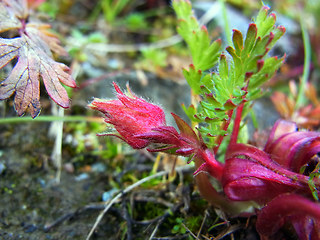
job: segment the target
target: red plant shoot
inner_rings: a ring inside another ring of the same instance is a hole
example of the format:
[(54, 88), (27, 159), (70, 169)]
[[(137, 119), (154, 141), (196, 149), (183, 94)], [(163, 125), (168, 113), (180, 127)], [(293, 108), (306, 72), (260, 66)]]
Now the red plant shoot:
[(109, 100), (109, 101), (98, 99), (94, 99), (89, 106), (91, 108), (97, 110), (101, 112), (106, 116), (105, 121), (108, 123), (113, 125), (120, 135), (116, 135), (125, 141), (135, 149), (140, 149), (145, 147), (149, 144), (148, 140), (137, 138), (136, 135), (143, 134), (151, 131), (151, 129), (163, 126), (166, 124), (165, 117), (163, 110), (159, 107), (133, 95), (132, 96), (128, 96), (123, 93), (118, 86), (114, 82), (114, 86), (117, 93), (117, 100)]
[[(142, 99), (137, 97), (132, 92), (130, 97), (123, 93), (114, 82), (118, 100), (106, 100), (94, 99), (90, 107), (103, 113), (106, 122), (113, 125), (120, 135), (115, 135), (125, 141), (135, 149), (147, 147), (149, 151), (154, 152), (162, 151), (184, 156), (190, 156), (197, 161), (196, 179), (203, 196), (209, 198), (208, 201), (219, 207), (232, 212), (239, 211), (237, 202), (254, 201), (262, 205), (266, 204), (281, 195), (296, 192), (304, 203), (312, 200), (312, 195), (308, 183), (309, 178), (297, 171), (304, 165), (320, 150), (320, 133), (297, 131), (294, 123), (282, 120), (277, 122), (271, 132), (264, 151), (250, 145), (240, 144), (236, 141), (241, 117), (242, 105), (238, 108), (230, 143), (227, 151), (225, 164), (218, 162), (212, 149), (207, 148), (201, 137), (196, 134), (187, 123), (175, 114), (173, 116), (181, 133), (179, 133), (174, 127), (166, 125), (164, 113), (161, 108)], [(227, 198), (223, 201), (224, 197), (213, 188), (204, 187), (209, 179), (200, 175), (206, 173), (220, 182)], [(264, 215), (269, 217), (268, 211), (277, 211), (270, 207), (262, 209), (261, 215), (258, 215), (259, 222), (263, 222)], [(291, 220), (296, 229), (305, 229), (298, 221)], [(282, 209), (278, 204), (279, 214), (283, 214), (283, 218), (290, 219), (286, 217), (287, 210)], [(264, 226), (260, 223), (258, 230), (261, 236), (265, 236)], [(316, 178), (314, 182), (316, 187), (320, 187), (320, 181)], [(320, 221), (316, 214), (313, 218), (315, 222)], [(316, 211), (320, 211), (319, 205), (315, 205)], [(268, 227), (277, 229), (276, 225)], [(306, 211), (305, 217), (310, 216)], [(294, 213), (295, 209), (289, 210)], [(155, 148), (153, 142), (157, 144)]]
[[(239, 138), (244, 112), (250, 107), (249, 102), (257, 98), (262, 90), (258, 88), (273, 75), (281, 65), (285, 58), (270, 57), (266, 55), (274, 44), (285, 33), (285, 27), (275, 25), (276, 17), (274, 13), (268, 14), (269, 7), (262, 7), (254, 23), (250, 24), (245, 39), (239, 30), (233, 30), (233, 45), (226, 48), (232, 63), (228, 63), (225, 53), (219, 53), (220, 40), (211, 41), (205, 28), (199, 25), (193, 16), (190, 1), (174, 0), (173, 6), (180, 20), (177, 30), (189, 46), (193, 61), (189, 68), (184, 69), (183, 73), (193, 93), (201, 96), (199, 104), (195, 103), (184, 110), (193, 123), (200, 123), (196, 133), (184, 120), (172, 113), (179, 130), (166, 125), (164, 113), (161, 108), (133, 95), (127, 97), (114, 82), (118, 100), (105, 100), (95, 99), (89, 106), (103, 113), (107, 123), (112, 124), (119, 134), (118, 136), (134, 148), (146, 148), (151, 152), (163, 152), (190, 157), (189, 162), (194, 160), (196, 168), (194, 174), (201, 195), (213, 205), (232, 215), (244, 214), (248, 215), (257, 214), (257, 230), (263, 240), (272, 239), (285, 222), (291, 223), (300, 239), (319, 239), (320, 205), (314, 202), (314, 196), (320, 195), (319, 165), (317, 154), (320, 150), (320, 132), (299, 131), (295, 123), (279, 119), (274, 125), (263, 150), (249, 144), (240, 143)], [(226, 136), (230, 136), (224, 153), (225, 158), (224, 162), (218, 162), (217, 157)], [(204, 72), (209, 70), (218, 62), (219, 72), (208, 73)], [(220, 185), (223, 191), (216, 190), (211, 183), (212, 178)]]

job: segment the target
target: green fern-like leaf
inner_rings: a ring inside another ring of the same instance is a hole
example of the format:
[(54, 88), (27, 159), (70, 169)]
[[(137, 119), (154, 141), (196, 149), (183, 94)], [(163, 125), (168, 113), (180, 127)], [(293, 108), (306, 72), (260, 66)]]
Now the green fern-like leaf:
[(208, 32), (205, 26), (201, 26), (198, 22), (194, 15), (192, 10), (192, 6), (190, 2), (186, 0), (175, 0), (172, 4), (173, 8), (175, 11), (179, 20), (179, 23), (177, 29), (178, 32), (186, 42), (190, 50), (193, 62), (194, 67), (198, 70), (206, 71), (211, 68), (217, 63), (219, 55), (220, 55), (219, 51), (221, 47), (221, 39), (212, 42), (209, 36)]
[[(239, 30), (233, 30), (232, 42), (232, 46), (227, 47), (225, 52), (220, 52), (221, 40), (213, 41), (212, 43), (206, 28), (198, 23), (192, 12), (192, 7), (190, 2), (186, 0), (173, 0), (173, 7), (179, 19), (178, 32), (186, 42), (190, 50), (193, 62), (188, 69), (184, 69), (183, 73), (186, 79), (194, 93), (200, 95), (202, 100), (198, 106), (184, 107), (185, 112), (193, 122), (203, 123), (199, 129), (209, 148), (214, 146), (216, 137), (227, 134), (230, 130), (224, 128), (225, 122), (231, 120), (232, 111), (241, 104), (247, 102), (247, 107), (252, 100), (256, 99), (262, 95), (261, 86), (274, 75), (283, 62), (284, 58), (271, 57), (267, 55), (269, 51), (285, 32), (284, 27), (275, 27), (276, 15), (273, 13), (268, 14), (269, 8), (265, 6), (261, 8), (253, 23), (249, 25), (245, 39)], [(218, 70), (209, 74), (207, 71), (216, 65)]]

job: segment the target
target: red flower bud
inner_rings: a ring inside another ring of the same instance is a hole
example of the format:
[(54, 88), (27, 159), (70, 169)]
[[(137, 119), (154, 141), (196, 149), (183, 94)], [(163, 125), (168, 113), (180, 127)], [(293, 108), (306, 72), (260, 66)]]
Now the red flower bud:
[(312, 201), (299, 195), (290, 193), (292, 194), (286, 194), (280, 195), (271, 201), (259, 212), (256, 226), (259, 233), (262, 239), (272, 239), (280, 228), (289, 221), (291, 222), (301, 240), (318, 239), (320, 238), (320, 231), (319, 227), (320, 221), (320, 204)]
[(234, 144), (226, 154), (226, 162), (223, 175), (222, 182), (226, 194), (230, 199), (239, 201), (250, 200), (254, 200), (260, 203), (266, 203), (278, 195), (294, 191), (300, 194), (311, 197), (315, 193), (320, 194), (319, 190), (320, 182), (318, 178), (313, 181), (316, 187), (316, 192), (314, 193), (310, 190), (309, 183), (309, 177), (299, 172), (302, 166), (309, 163), (311, 172), (313, 164), (317, 163), (317, 159), (313, 160), (313, 156), (320, 151), (320, 135), (318, 132), (296, 131), (296, 126), (293, 122), (279, 121), (274, 125), (264, 151), (252, 146), (244, 144)]
[[(113, 83), (117, 94), (117, 100), (110, 100), (94, 99), (89, 106), (91, 108), (99, 111), (106, 115), (105, 122), (113, 125), (120, 135), (115, 135), (123, 140), (136, 149), (140, 149), (146, 147), (150, 142), (146, 139), (137, 138), (136, 135), (147, 133), (151, 131), (151, 129), (163, 126), (166, 124), (165, 119), (165, 115), (162, 109), (159, 107), (133, 95), (128, 88), (130, 96), (125, 95), (115, 83)], [(109, 136), (114, 134), (105, 134)]]

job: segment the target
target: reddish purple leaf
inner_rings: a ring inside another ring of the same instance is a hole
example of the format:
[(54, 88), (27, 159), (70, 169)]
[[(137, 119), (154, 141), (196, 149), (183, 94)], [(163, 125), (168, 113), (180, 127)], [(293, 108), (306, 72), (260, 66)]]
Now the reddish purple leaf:
[[(294, 190), (307, 195), (312, 196), (308, 184), (309, 177), (290, 170), (282, 166), (272, 159), (273, 156), (253, 146), (244, 144), (233, 144), (227, 153), (224, 173), (222, 181), (226, 194), (230, 196), (231, 199), (238, 200), (249, 200), (248, 197), (259, 202), (265, 202), (276, 196), (276, 195)], [(319, 179), (315, 179), (314, 182), (317, 187), (319, 187), (320, 183)]]
[(312, 157), (320, 151), (320, 133), (313, 131), (297, 131), (297, 125), (292, 122), (282, 120), (278, 120), (275, 124), (271, 131), (270, 136), (265, 147), (266, 152), (272, 155), (273, 160), (279, 163), (284, 167), (292, 170), (298, 173), (302, 166), (310, 161)]
[(198, 140), (198, 138), (196, 134), (190, 126), (181, 118), (177, 115), (173, 113), (171, 113), (174, 118), (175, 121), (180, 131), (180, 134), (183, 136), (193, 140), (193, 141), (197, 142)]
[(257, 229), (261, 236), (271, 236), (275, 234), (282, 227), (285, 222), (291, 221), (293, 224), (301, 240), (314, 239), (320, 239), (320, 230), (319, 226), (320, 222), (320, 204), (311, 201), (301, 196), (294, 194), (285, 194), (279, 196), (275, 198), (266, 205), (259, 213), (256, 225)]
[(310, 191), (307, 185), (295, 180), (294, 178), (290, 178), (292, 175), (287, 176), (277, 172), (249, 159), (231, 158), (226, 161), (222, 182), (224, 191), (229, 198), (233, 200), (241, 201), (254, 200), (260, 203), (264, 203), (282, 193), (294, 191)]

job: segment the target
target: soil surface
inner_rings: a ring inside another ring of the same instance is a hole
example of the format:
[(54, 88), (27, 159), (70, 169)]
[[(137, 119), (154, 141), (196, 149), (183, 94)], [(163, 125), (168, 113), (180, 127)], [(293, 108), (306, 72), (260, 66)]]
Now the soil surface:
[[(101, 131), (101, 123), (97, 130), (94, 123), (64, 123), (64, 127), (62, 151), (62, 169), (59, 184), (56, 180), (57, 169), (51, 157), (55, 140), (49, 134), (52, 123), (30, 122), (19, 124), (8, 124), (0, 126), (0, 190), (1, 197), (0, 214), (0, 238), (9, 240), (18, 239), (86, 239), (98, 216), (105, 206), (103, 200), (108, 201), (117, 193), (142, 178), (150, 175), (155, 163), (155, 155), (142, 151), (135, 151), (113, 138), (96, 137), (96, 133)], [(151, 235), (156, 239), (193, 239), (189, 231), (196, 235), (203, 236), (226, 235), (228, 240), (230, 233), (243, 239), (259, 239), (252, 224), (246, 225), (248, 220), (254, 223), (254, 219), (238, 218), (225, 220), (199, 196), (193, 181), (192, 168), (183, 172), (178, 173), (174, 180), (169, 181), (162, 177), (156, 179), (136, 188), (116, 202), (103, 218), (91, 239), (149, 239)], [(171, 169), (175, 160), (164, 155), (158, 170)], [(78, 95), (84, 94), (80, 92), (74, 95), (74, 108), (78, 111), (90, 111), (81, 104), (77, 104)], [(153, 95), (151, 91), (145, 91), (150, 94), (149, 99), (153, 96), (157, 96), (157, 92), (172, 88), (172, 82), (160, 90), (156, 89)], [(43, 100), (43, 112), (49, 111), (46, 106), (51, 106)], [(185, 165), (187, 160), (179, 159), (176, 165)], [(138, 87), (131, 78), (132, 84), (136, 91)], [(10, 100), (6, 104), (6, 109), (10, 109)], [(13, 111), (7, 110), (9, 114), (16, 115)], [(169, 111), (176, 111), (169, 107)]]
[[(64, 123), (64, 128), (62, 154), (62, 170), (59, 184), (56, 180), (57, 169), (52, 161), (51, 154), (53, 150), (54, 140), (49, 134), (51, 123), (29, 122), (21, 124), (0, 125), (0, 192), (1, 196), (0, 215), (0, 239), (85, 239), (93, 226), (99, 214), (105, 207), (103, 200), (108, 201), (118, 192), (140, 179), (149, 175), (154, 165), (156, 155), (151, 155), (143, 151), (134, 151), (114, 139), (98, 137), (94, 134), (99, 130), (93, 129), (90, 123)], [(254, 218), (239, 218), (224, 220), (222, 215), (216, 213), (199, 195), (194, 185), (192, 173), (193, 169), (179, 173), (175, 180), (168, 181), (160, 177), (149, 184), (142, 185), (122, 197), (108, 212), (103, 218), (91, 239), (148, 239), (152, 235), (156, 239), (194, 239), (189, 231), (196, 235), (200, 232), (199, 236), (227, 236), (223, 239), (231, 239), (230, 234), (237, 239), (260, 239), (253, 228)], [(165, 156), (158, 170), (171, 168), (174, 161)], [(257, 105), (258, 110), (260, 104), (264, 109), (266, 103), (262, 101)], [(185, 165), (185, 160), (179, 160), (177, 164)], [(79, 132), (89, 139), (79, 138)], [(79, 103), (75, 108), (84, 109)], [(113, 153), (115, 147), (120, 149)], [(267, 125), (273, 123), (263, 123)]]
[[(58, 168), (52, 155), (55, 140), (49, 129), (55, 129), (50, 122), (31, 122), (0, 124), (0, 240), (33, 240), (37, 239), (52, 240), (85, 240), (100, 213), (114, 196), (140, 179), (152, 175), (157, 156), (144, 151), (134, 151), (114, 138), (95, 136), (106, 130), (104, 124), (89, 121), (64, 123), (62, 142), (62, 160), (61, 175), (57, 181)], [(254, 228), (256, 217), (230, 217), (211, 207), (199, 195), (194, 183), (193, 168), (175, 173), (175, 177), (166, 176), (153, 179), (125, 194), (114, 204), (104, 216), (90, 239), (94, 240), (129, 239), (233, 239), (255, 240), (260, 238)], [(174, 124), (170, 113), (174, 112), (188, 121), (181, 107), (183, 102), (187, 107), (190, 103), (190, 90), (181, 73), (182, 66), (171, 66), (152, 73), (133, 67), (139, 57), (138, 53), (104, 54), (97, 56), (86, 52), (88, 59), (82, 63), (79, 59), (63, 59), (75, 69), (80, 71), (76, 81), (79, 87), (71, 93), (72, 107), (64, 112), (66, 116), (72, 115), (92, 117), (102, 116), (88, 109), (87, 105), (94, 97), (111, 99), (115, 95), (111, 82), (116, 81), (124, 90), (127, 82), (136, 94), (162, 106), (165, 110), (168, 125)], [(71, 34), (71, 29), (75, 28), (83, 30), (84, 34), (91, 34), (91, 26), (84, 24), (94, 8), (91, 1), (77, 1), (69, 12), (52, 23), (54, 29), (67, 39)], [(116, 28), (111, 30), (97, 20), (94, 31), (100, 31), (109, 37), (108, 42), (120, 44), (139, 44), (148, 40), (148, 34), (131, 34)], [(269, 129), (279, 116), (274, 109), (268, 97), (257, 102), (253, 107), (261, 129)], [(186, 159), (177, 159), (163, 155), (157, 170), (172, 170), (174, 163), (178, 166), (186, 165)], [(0, 117), (16, 117), (12, 99), (0, 103)], [(42, 111), (40, 116), (52, 115), (51, 104), (45, 90), (41, 85), (41, 97)], [(114, 68), (110, 65), (114, 61), (123, 66)], [(169, 22), (168, 31), (174, 31), (174, 24)], [(249, 135), (253, 135), (253, 129), (249, 123)], [(179, 70), (169, 72), (171, 67), (175, 67)], [(188, 57), (181, 55), (179, 62)], [(289, 237), (284, 233), (287, 239), (294, 239), (294, 235)], [(139, 76), (140, 71), (144, 72), (143, 77)], [(167, 5), (167, 1), (157, 1)], [(177, 74), (178, 78), (169, 77)], [(284, 41), (285, 46), (291, 46)]]

